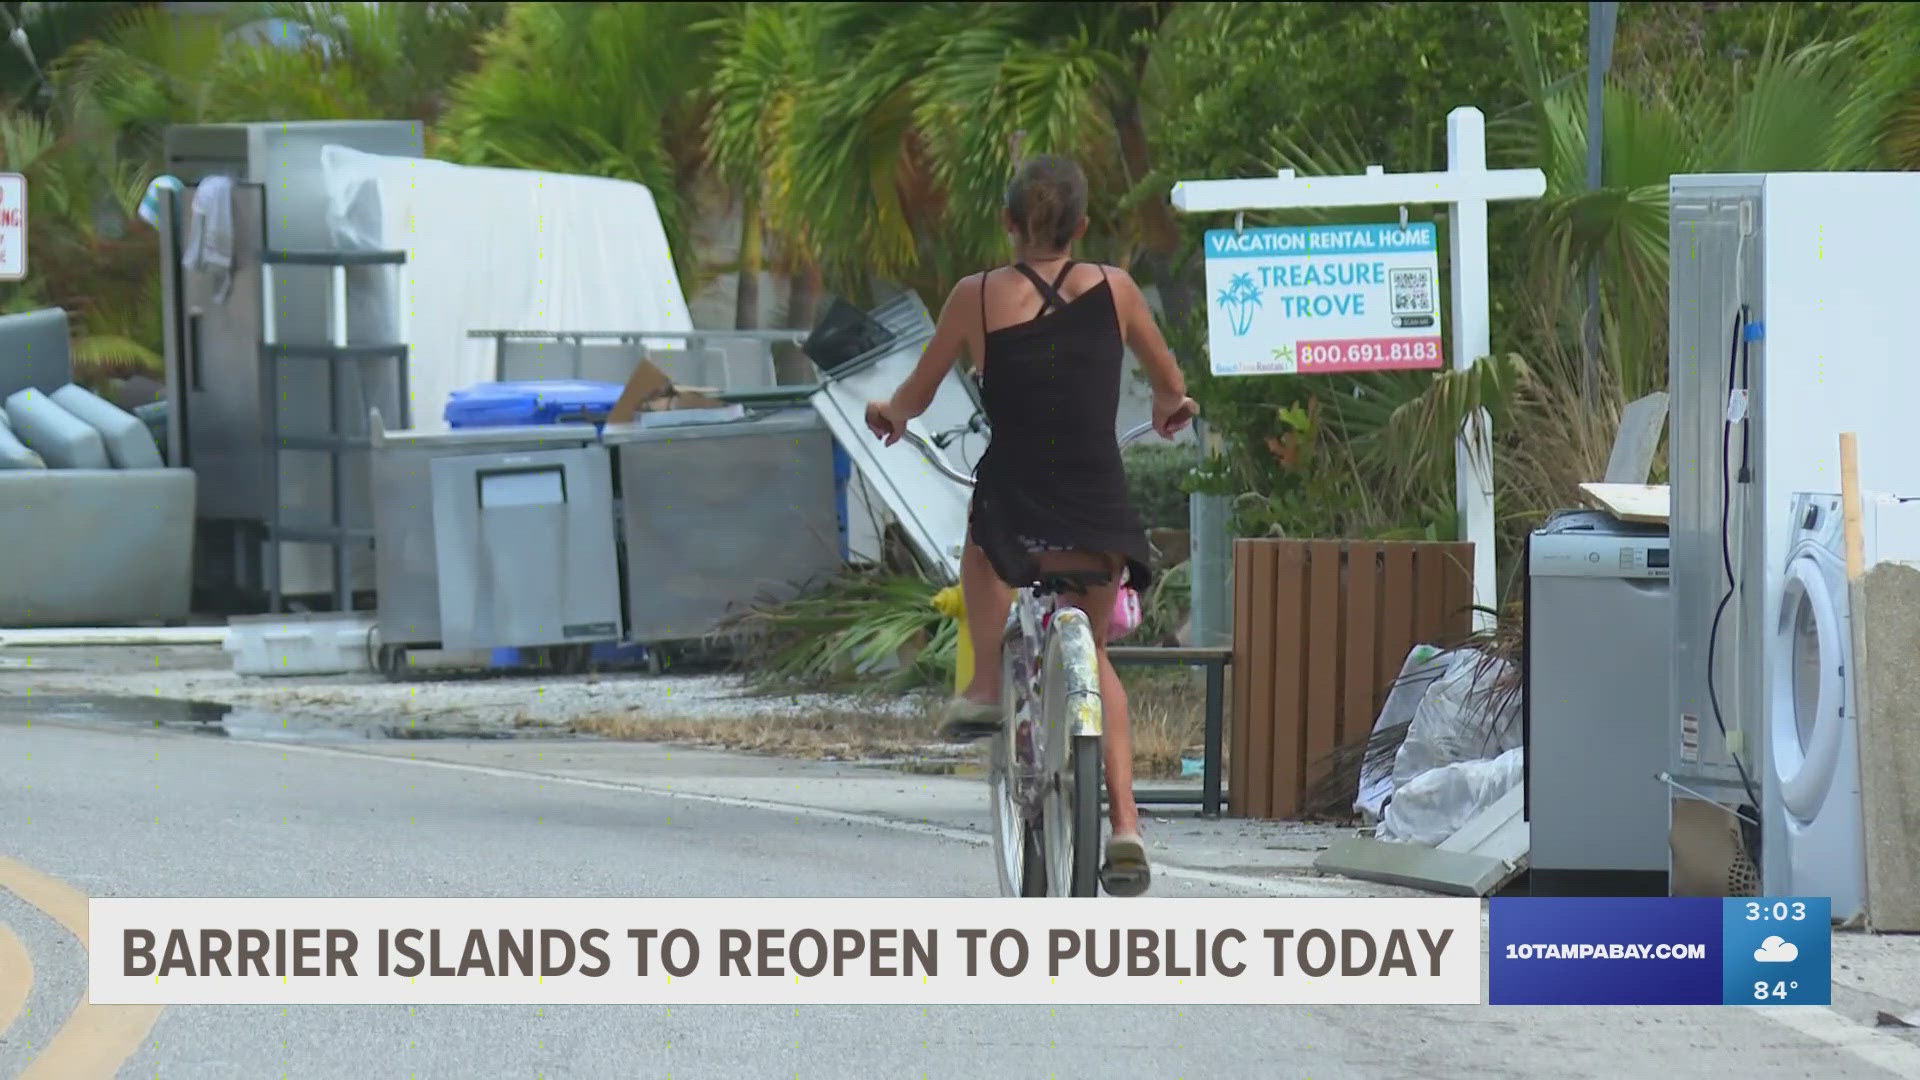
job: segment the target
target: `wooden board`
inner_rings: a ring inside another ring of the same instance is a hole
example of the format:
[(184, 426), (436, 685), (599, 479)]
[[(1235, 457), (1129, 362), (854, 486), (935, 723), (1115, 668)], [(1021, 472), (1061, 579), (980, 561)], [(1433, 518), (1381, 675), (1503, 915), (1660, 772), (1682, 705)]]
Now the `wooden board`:
[(1475, 853), (1443, 850), (1414, 844), (1389, 842), (1366, 837), (1354, 836), (1337, 839), (1315, 859), (1313, 867), (1317, 872), (1465, 897), (1487, 897), (1523, 870), (1501, 859)]
[(1669, 397), (1665, 391), (1656, 391), (1627, 405), (1623, 412), (1604, 480), (1609, 483), (1645, 485), (1656, 457), (1660, 438), (1668, 419)]
[(1667, 485), (1615, 484), (1588, 482), (1578, 485), (1582, 498), (1591, 508), (1606, 511), (1622, 521), (1657, 524), (1667, 524), (1670, 516), (1670, 489)]

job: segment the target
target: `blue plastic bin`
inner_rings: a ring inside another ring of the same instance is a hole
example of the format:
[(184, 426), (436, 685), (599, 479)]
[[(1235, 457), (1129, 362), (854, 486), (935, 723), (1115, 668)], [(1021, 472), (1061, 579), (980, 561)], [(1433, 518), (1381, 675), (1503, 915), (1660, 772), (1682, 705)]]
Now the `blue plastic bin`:
[(574, 380), (540, 380), (536, 381), (482, 383), (452, 393), (443, 414), (450, 427), (456, 429), (548, 424), (589, 419), (598, 424), (617, 401), (623, 387), (617, 383)]

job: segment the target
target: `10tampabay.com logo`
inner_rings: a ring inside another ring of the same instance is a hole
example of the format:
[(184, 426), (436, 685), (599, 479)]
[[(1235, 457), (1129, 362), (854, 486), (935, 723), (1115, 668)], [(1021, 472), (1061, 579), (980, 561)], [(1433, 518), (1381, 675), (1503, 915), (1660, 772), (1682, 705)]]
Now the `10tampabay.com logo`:
[(1489, 932), (1489, 999), (1492, 1004), (1664, 1005), (1739, 1004), (1829, 1005), (1831, 990), (1831, 930), (1828, 898), (1787, 897), (1759, 899), (1677, 898), (1496, 898), (1492, 902)]

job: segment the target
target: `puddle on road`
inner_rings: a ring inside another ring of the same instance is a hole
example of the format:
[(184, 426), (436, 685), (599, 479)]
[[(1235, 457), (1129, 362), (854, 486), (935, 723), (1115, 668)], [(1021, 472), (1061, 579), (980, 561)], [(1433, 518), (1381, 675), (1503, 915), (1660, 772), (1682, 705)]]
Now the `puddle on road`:
[(333, 742), (387, 739), (460, 738), (512, 738), (512, 733), (493, 730), (434, 730), (399, 724), (387, 725), (372, 722), (329, 724), (277, 716), (266, 711), (215, 702), (129, 695), (35, 694), (0, 696), (0, 707), (20, 715), (74, 721), (139, 724), (203, 735), (265, 741)]

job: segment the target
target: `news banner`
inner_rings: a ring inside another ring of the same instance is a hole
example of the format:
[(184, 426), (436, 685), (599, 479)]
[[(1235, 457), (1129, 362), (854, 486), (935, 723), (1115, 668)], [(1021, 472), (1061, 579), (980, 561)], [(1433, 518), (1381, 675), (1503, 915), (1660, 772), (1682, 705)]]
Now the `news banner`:
[(1346, 1004), (1829, 1005), (1832, 932), (1826, 898), (1617, 898), (1472, 898), (1031, 900), (927, 899), (290, 899), (92, 898), (89, 1000), (97, 1004), (1107, 1004)]

